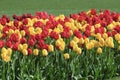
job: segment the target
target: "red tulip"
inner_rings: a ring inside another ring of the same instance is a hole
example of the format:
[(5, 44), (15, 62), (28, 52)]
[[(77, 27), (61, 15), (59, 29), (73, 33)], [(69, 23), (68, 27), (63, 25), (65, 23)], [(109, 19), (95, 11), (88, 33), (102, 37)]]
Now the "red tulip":
[(24, 37), (23, 36), (20, 40), (20, 43), (23, 44), (27, 42), (26, 38)]
[(52, 38), (56, 40), (60, 37), (59, 36), (58, 33), (57, 33), (53, 31), (51, 31), (50, 36)]
[(81, 35), (80, 31), (76, 30), (74, 32), (74, 36), (79, 37), (77, 38), (82, 38), (82, 33)]
[(32, 53), (32, 49), (30, 48), (27, 49), (29, 55), (33, 54)]
[(2, 40), (0, 40), (0, 48), (4, 47), (4, 41)]
[(32, 47), (33, 46), (35, 45), (35, 41), (33, 39), (29, 39), (28, 41), (28, 45)]

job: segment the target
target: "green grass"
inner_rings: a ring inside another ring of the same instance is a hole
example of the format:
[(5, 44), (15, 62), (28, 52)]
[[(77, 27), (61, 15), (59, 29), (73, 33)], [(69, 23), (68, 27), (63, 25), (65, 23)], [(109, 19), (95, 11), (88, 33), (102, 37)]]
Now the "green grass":
[[(0, 0), (0, 17), (3, 14), (7, 14), (8, 16), (12, 16), (12, 14), (16, 14), (20, 15), (24, 13), (30, 13), (34, 14), (37, 11), (46, 11), (50, 14), (54, 14), (56, 15), (63, 14), (68, 15), (72, 13), (76, 13), (82, 11), (86, 11), (92, 8), (94, 8), (98, 10), (103, 9), (110, 9), (112, 11), (120, 12), (120, 5), (119, 7), (120, 0)], [(120, 80), (120, 78), (113, 78), (115, 79), (110, 79), (113, 80)]]
[(6, 0), (0, 0), (0, 15), (4, 14), (8, 14), (10, 16), (13, 14), (19, 14), (19, 15), (24, 13), (28, 13), (29, 12), (33, 14), (37, 11), (48, 11), (46, 12), (51, 13), (57, 15), (58, 15), (62, 13), (65, 13), (63, 14), (67, 15), (71, 13), (74, 13), (79, 12), (84, 10), (85, 11), (86, 11), (92, 8), (96, 8), (97, 10), (104, 9), (109, 9), (113, 11), (118, 11), (116, 12), (120, 11), (119, 5), (120, 1), (120, 0), (66, 0), (68, 1), (64, 0), (11, 0), (13, 1), (9, 0), (10, 1)]

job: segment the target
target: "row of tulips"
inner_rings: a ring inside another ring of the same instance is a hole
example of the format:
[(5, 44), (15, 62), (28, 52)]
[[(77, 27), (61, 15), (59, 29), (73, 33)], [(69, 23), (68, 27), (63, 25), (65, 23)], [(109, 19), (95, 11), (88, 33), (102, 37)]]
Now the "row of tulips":
[(24, 14), (21, 16), (13, 15), (13, 19), (12, 20), (4, 14), (0, 19), (0, 52), (1, 50), (0, 56), (1, 54), (0, 65), (1, 65), (0, 70), (1, 71), (0, 75), (3, 80), (21, 80), (25, 79), (30, 80), (28, 79), (37, 80), (48, 79), (52, 80), (61, 79), (65, 80), (68, 79), (68, 80), (75, 79), (75, 80), (82, 79), (98, 80), (98, 79), (102, 80), (106, 78), (109, 78), (120, 75), (120, 53), (119, 55), (120, 47), (120, 13), (112, 12), (108, 10), (100, 11), (99, 13), (94, 9), (92, 9), (87, 12), (81, 12), (77, 14), (71, 14), (68, 16), (61, 15), (57, 16), (51, 15), (45, 12), (37, 12), (34, 16), (30, 14)]

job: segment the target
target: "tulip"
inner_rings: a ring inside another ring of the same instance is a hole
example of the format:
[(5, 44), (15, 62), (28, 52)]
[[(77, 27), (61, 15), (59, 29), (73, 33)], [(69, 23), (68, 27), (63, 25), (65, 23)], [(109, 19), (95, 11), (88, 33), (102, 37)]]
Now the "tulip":
[(100, 48), (97, 48), (97, 53), (100, 54), (102, 53), (102, 48), (98, 47)]
[(64, 56), (64, 57), (67, 61), (70, 57), (68, 53), (65, 53)]
[(28, 51), (25, 49), (23, 49), (22, 52), (24, 56), (28, 55)]
[(34, 49), (33, 51), (33, 55), (37, 56), (39, 54), (39, 50), (38, 49)]
[(47, 56), (48, 54), (47, 50), (45, 48), (44, 50), (43, 48), (42, 53), (43, 56)]
[(13, 49), (9, 48), (7, 50), (7, 55), (10, 56), (11, 56), (12, 52), (12, 50)]
[(54, 50), (54, 46), (53, 45), (49, 45), (48, 48), (48, 49), (49, 52), (53, 52)]
[(20, 32), (21, 36), (25, 36), (25, 31), (24, 30), (20, 30), (22, 31)]
[(24, 43), (26, 44), (23, 44), (23, 49), (27, 49), (28, 48), (28, 44)]

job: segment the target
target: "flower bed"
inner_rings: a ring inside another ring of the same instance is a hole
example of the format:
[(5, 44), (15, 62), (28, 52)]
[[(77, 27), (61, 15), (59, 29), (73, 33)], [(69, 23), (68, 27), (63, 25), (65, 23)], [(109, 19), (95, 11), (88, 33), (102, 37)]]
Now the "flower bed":
[(111, 78), (115, 76), (119, 76), (120, 74), (120, 52), (119, 54), (120, 48), (120, 13), (112, 12), (108, 10), (100, 11), (98, 14), (95, 9), (93, 9), (86, 12), (81, 12), (77, 14), (71, 14), (68, 16), (60, 15), (58, 16), (50, 15), (45, 12), (38, 12), (37, 11), (35, 15), (28, 14), (24, 14), (21, 16), (13, 15), (13, 20), (9, 20), (11, 19), (5, 15), (3, 15), (0, 19), (0, 48), (1, 54), (0, 52), (1, 57), (0, 62), (0, 78), (3, 80), (25, 80), (23, 79), (34, 80), (70, 80), (87, 80), (85, 79), (94, 80), (101, 80)]

